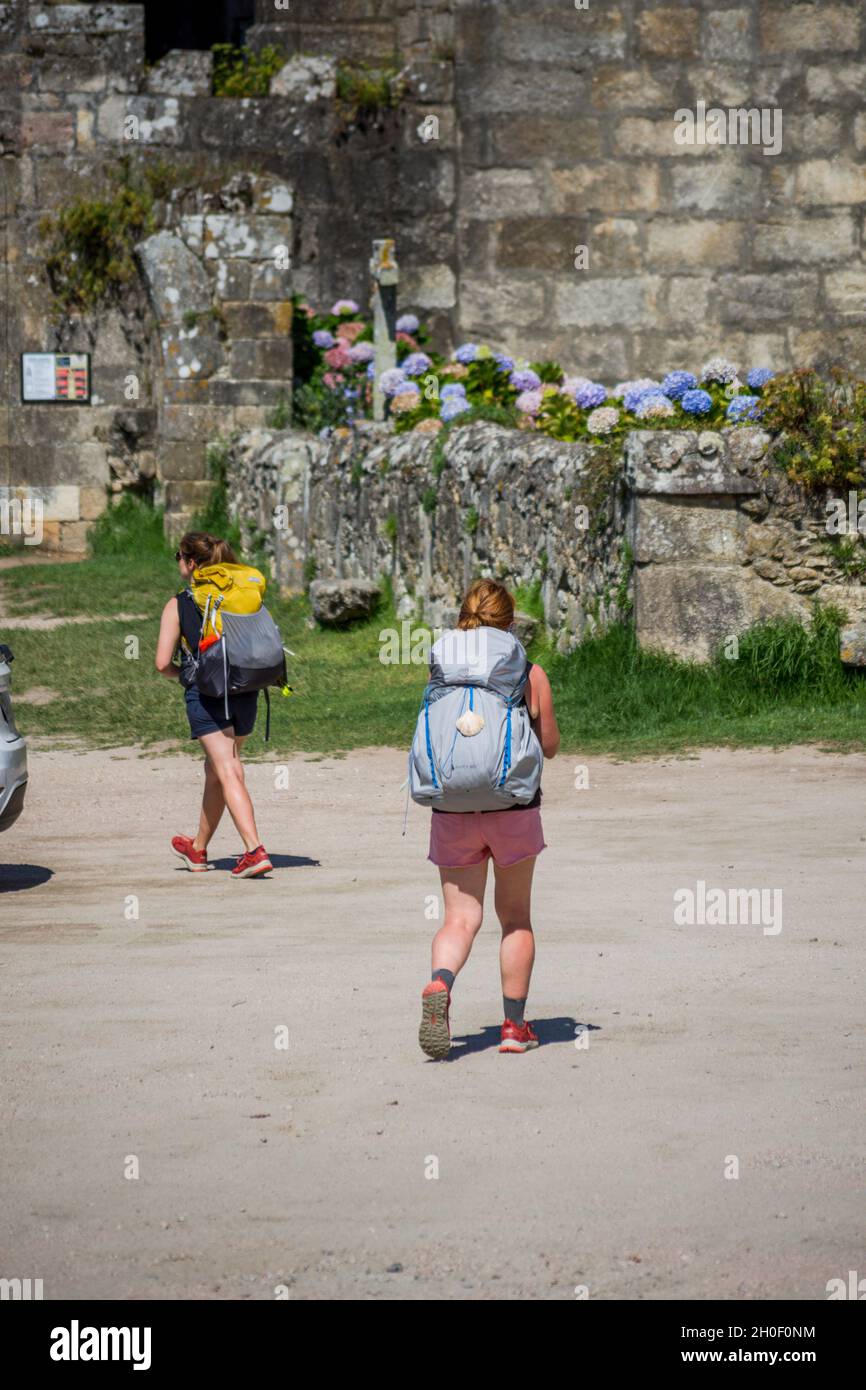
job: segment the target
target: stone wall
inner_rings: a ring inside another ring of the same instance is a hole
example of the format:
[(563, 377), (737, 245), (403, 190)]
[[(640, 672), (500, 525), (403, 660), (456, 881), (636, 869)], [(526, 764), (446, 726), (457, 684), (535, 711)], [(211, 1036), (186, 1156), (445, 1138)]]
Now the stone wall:
[[(144, 6), (132, 4), (28, 5), (19, 0), (0, 6), (0, 233), (4, 246), (4, 345), (0, 410), (0, 497), (41, 495), (46, 507), (45, 545), (75, 552), (84, 548), (87, 524), (125, 487), (156, 488), (174, 534), (207, 496), (206, 445), (215, 435), (265, 422), (277, 401), (291, 392), (290, 294), (296, 289), (316, 300), (352, 292), (367, 299), (367, 263), (373, 238), (395, 230), (411, 261), (408, 225), (416, 221), (419, 259), (450, 238), (451, 166), (439, 173), (423, 155), (416, 177), (403, 159), (403, 120), (410, 120), (412, 74), (406, 74), (407, 103), (404, 110), (356, 119), (335, 101), (332, 58), (329, 81), (288, 74), (272, 95), (259, 99), (230, 99), (211, 95), (211, 55), (204, 52), (171, 52), (150, 69), (144, 63)], [(141, 274), (95, 311), (54, 319), (39, 224), (77, 197), (102, 197), (121, 159), (158, 168), (165, 187), (156, 203), (157, 232), (139, 251)], [(90, 351), (93, 391), (91, 405), (22, 405), (18, 377), (20, 351)], [(400, 179), (409, 199), (404, 223), (393, 211)], [(289, 268), (276, 258), (281, 247), (288, 252)]]
[(616, 615), (628, 583), (628, 502), (619, 486), (593, 513), (581, 500), (589, 463), (587, 448), (482, 423), (450, 432), (444, 453), (444, 467), (437, 471), (432, 437), (412, 433), (394, 437), (386, 427), (371, 427), (353, 436), (322, 441), (300, 432), (251, 431), (235, 441), (230, 462), (231, 502), (247, 536), (263, 541), (273, 560), (275, 576), (285, 592), (299, 591), (310, 578), (390, 578), (401, 617), (415, 613), (438, 625), (442, 610), (454, 606), (473, 577), (491, 575), (515, 587), (538, 585), (547, 623), (567, 647)]
[[(352, 53), (373, 63), (395, 52), (417, 72), (410, 99), (440, 117), (441, 139), (421, 141), (413, 109), (402, 130), (401, 208), (412, 216), (398, 247), (407, 276), (403, 308), (451, 310), (456, 338), (486, 338), (522, 356), (547, 357), (606, 382), (699, 365), (719, 350), (742, 365), (866, 365), (866, 270), (862, 256), (866, 205), (866, 118), (860, 110), (866, 79), (866, 13), (861, 3), (785, 0), (592, 0), (588, 5), (513, 0), (345, 0), (333, 7), (297, 0), (285, 12), (259, 0), (257, 41), (284, 42), (294, 51)], [(684, 145), (674, 142), (674, 112), (708, 107), (780, 110), (782, 152), (766, 156), (758, 144)], [(454, 244), (414, 206), (413, 187), (421, 178), (422, 156), (442, 190), (453, 188)], [(575, 248), (587, 247), (588, 269), (575, 269)]]
[[(763, 1), (643, 4), (635, 0), (594, 0), (586, 7), (483, 0), (295, 0), (285, 9), (260, 0), (250, 43), (275, 43), (296, 59), (262, 98), (234, 100), (211, 95), (210, 54), (173, 52), (148, 70), (144, 62), (144, 6), (133, 4), (0, 4), (0, 162), (5, 314), (0, 413), (0, 490), (42, 490), (49, 507), (46, 543), (80, 550), (88, 521), (123, 487), (156, 484), (175, 530), (206, 495), (205, 446), (215, 432), (260, 425), (291, 384), (287, 301), (293, 288), (321, 306), (344, 294), (368, 302), (370, 242), (395, 235), (401, 270), (399, 309), (419, 311), (432, 325), (437, 348), (482, 336), (522, 357), (557, 357), (564, 367), (606, 380), (699, 364), (716, 350), (748, 365), (866, 365), (866, 272), (862, 258), (866, 201), (866, 123), (859, 107), (866, 70), (866, 17), (860, 4)], [(152, 244), (140, 277), (95, 314), (53, 322), (38, 224), (77, 195), (94, 196), (120, 159), (164, 162), (174, 176), (159, 206), (159, 228), (184, 245)], [(673, 113), (698, 103), (781, 109), (783, 152), (767, 157), (758, 146), (676, 145)], [(95, 394), (91, 407), (20, 405), (18, 353), (38, 349), (91, 350)], [(373, 112), (354, 109), (335, 92), (338, 58), (400, 68), (397, 105)], [(188, 303), (159, 295), (161, 255), (188, 268)], [(274, 275), (274, 247), (289, 244), (292, 268)], [(587, 247), (588, 268), (574, 268), (578, 246)]]
[(235, 440), (229, 464), (233, 505), (247, 538), (265, 544), (282, 590), (296, 593), (312, 578), (391, 578), (400, 616), (422, 616), (435, 627), (474, 576), (493, 576), (513, 587), (540, 585), (546, 624), (563, 651), (633, 607), (641, 643), (688, 659), (705, 660), (716, 646), (760, 620), (795, 615), (807, 621), (814, 599), (846, 609), (852, 621), (866, 621), (866, 586), (846, 577), (829, 542), (826, 500), (804, 494), (768, 461), (769, 437), (759, 429), (742, 427), (720, 431), (636, 431), (627, 436), (621, 470), (607, 492), (588, 487), (593, 467), (586, 447), (479, 423), (450, 431), (438, 477), (431, 437), (412, 433), (396, 437), (380, 426), (325, 442), (295, 431), (252, 430)]

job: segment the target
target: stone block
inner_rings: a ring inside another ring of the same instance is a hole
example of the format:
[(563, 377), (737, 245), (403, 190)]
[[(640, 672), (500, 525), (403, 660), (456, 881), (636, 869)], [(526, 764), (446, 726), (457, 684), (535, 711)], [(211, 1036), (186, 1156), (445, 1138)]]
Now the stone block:
[(697, 144), (680, 144), (675, 139), (675, 133), (678, 127), (672, 110), (669, 116), (654, 119), (649, 117), (629, 116), (618, 121), (613, 136), (615, 149), (624, 156), (694, 158), (717, 159), (717, 147)]
[(307, 104), (321, 100), (332, 101), (336, 94), (337, 62), (333, 56), (314, 56), (306, 54), (294, 54), (270, 81), (270, 95), (283, 97), (296, 103)]
[(461, 181), (461, 207), (470, 210), (473, 219), (484, 220), (510, 216), (516, 207), (534, 207), (544, 203), (544, 188), (543, 177), (537, 169), (490, 169), (464, 175)]
[(213, 291), (211, 281), (197, 256), (193, 254), (179, 237), (167, 230), (161, 231), (139, 243), (136, 250), (157, 318), (163, 322), (170, 323), (182, 320), (185, 314), (202, 314), (213, 305)]
[(671, 210), (699, 210), (704, 212), (747, 213), (763, 207), (765, 200), (765, 179), (763, 166), (756, 163), (744, 163), (739, 149), (718, 150), (711, 163), (676, 166), (669, 169)]
[(665, 6), (653, 10), (645, 9), (637, 16), (636, 28), (638, 52), (643, 56), (678, 58), (695, 56), (699, 49), (699, 11), (694, 8), (676, 8)]
[(658, 299), (662, 283), (658, 276), (604, 277), (580, 281), (580, 273), (575, 272), (576, 283), (571, 285), (563, 281), (556, 289), (554, 297), (555, 316), (560, 323), (581, 328), (607, 327), (621, 324), (630, 328), (653, 325), (657, 321)]
[(573, 264), (575, 253), (575, 224), (573, 218), (556, 218), (527, 216), (504, 220), (496, 224), (497, 241), (496, 264), (505, 268), (522, 268), (566, 272)]
[(492, 326), (506, 322), (518, 328), (542, 321), (544, 313), (544, 289), (541, 283), (528, 283), (524, 275), (516, 274), (509, 276), (503, 274), (490, 281), (473, 277), (462, 289), (459, 303), (461, 328), (465, 331), (488, 331)]
[(793, 319), (815, 319), (819, 314), (819, 289), (817, 276), (809, 274), (783, 273), (770, 273), (763, 275), (723, 274), (718, 278), (715, 317), (720, 323), (765, 330), (769, 324), (781, 322), (787, 324)]
[(247, 295), (228, 293), (229, 285), (224, 295), (220, 292), (223, 298), (248, 298), (254, 301), (282, 301), (291, 299), (292, 289), (292, 270), (279, 268), (272, 260), (262, 262), (230, 262), (226, 264), (241, 266), (247, 264), (250, 274), (250, 287)]
[(35, 155), (62, 154), (69, 154), (74, 146), (75, 117), (73, 112), (68, 110), (50, 111), (49, 110), (23, 112), (21, 119), (21, 140), (22, 148), (29, 150)]
[(159, 465), (159, 475), (163, 481), (182, 482), (190, 482), (203, 481), (207, 479), (206, 441), (214, 435), (203, 432), (197, 439), (182, 442), (174, 441), (164, 443), (160, 448)]
[(821, 208), (836, 204), (858, 204), (866, 202), (866, 165), (843, 159), (826, 160), (807, 160), (797, 166), (795, 188), (796, 201), (800, 206)]
[(554, 210), (559, 213), (578, 214), (588, 212), (614, 213), (636, 211), (655, 211), (659, 204), (659, 170), (651, 166), (626, 166), (620, 161), (574, 163), (569, 167), (552, 169), (550, 173)]
[(497, 164), (504, 167), (534, 166), (541, 159), (550, 160), (555, 164), (570, 166), (578, 153), (583, 160), (601, 157), (604, 146), (604, 130), (600, 118), (579, 114), (567, 119), (557, 116), (534, 115), (529, 121), (525, 113), (502, 113), (493, 124), (493, 146)]
[(825, 298), (834, 315), (850, 321), (866, 322), (866, 268), (853, 266), (826, 274), (824, 281)]
[(59, 541), (59, 549), (62, 554), (84, 555), (87, 551), (87, 541), (88, 523), (82, 520), (67, 521), (60, 524)]
[(108, 503), (108, 495), (105, 487), (81, 487), (80, 492), (80, 520), (85, 521), (92, 521), (96, 519), (106, 510)]
[(291, 376), (292, 355), (290, 342), (283, 338), (240, 339), (229, 342), (229, 374), (234, 380), (277, 379), (282, 377), (288, 382)]
[(786, 4), (760, 8), (758, 32), (761, 46), (765, 53), (805, 53), (857, 51), (860, 45), (862, 9), (857, 5), (808, 4)]
[(591, 95), (592, 107), (604, 110), (637, 110), (654, 111), (669, 104), (670, 96), (669, 87), (656, 79), (646, 66), (612, 64), (593, 67)]
[(859, 101), (866, 86), (866, 64), (833, 62), (822, 66), (809, 67), (806, 71), (806, 94), (811, 101), (830, 102), (836, 105), (851, 99)]
[(208, 50), (194, 50), (172, 49), (161, 57), (155, 65), (147, 71), (144, 90), (150, 95), (169, 96), (177, 98), (204, 95), (210, 95), (212, 86), (213, 54)]
[[(624, 15), (618, 8), (595, 6), (569, 14), (560, 6), (548, 6), (528, 11), (522, 7), (513, 11), (503, 11), (499, 20), (500, 54), (505, 63), (521, 64), (529, 60), (567, 66), (579, 59), (622, 59), (626, 50), (626, 25)], [(489, 44), (489, 19), (487, 24)]]
[(160, 329), (160, 340), (163, 358), (163, 373), (166, 378), (177, 378), (184, 381), (211, 377), (224, 363), (224, 349), (209, 316), (202, 315), (197, 322), (188, 327), (163, 324)]
[(753, 42), (751, 32), (751, 13), (747, 7), (720, 10), (713, 6), (703, 14), (703, 52), (707, 58), (750, 63), (753, 56)]
[(705, 662), (728, 637), (740, 635), (757, 621), (794, 615), (804, 617), (808, 614), (807, 600), (763, 581), (738, 565), (698, 564), (653, 564), (637, 567), (634, 574), (635, 621), (638, 640), (642, 646), (667, 652), (683, 660)]
[(654, 562), (692, 562), (700, 560), (738, 564), (742, 562), (743, 536), (748, 520), (725, 496), (710, 501), (693, 497), (659, 497), (641, 496), (635, 507), (634, 559), (639, 564)]
[(647, 229), (646, 268), (673, 270), (690, 266), (702, 268), (710, 264), (717, 268), (732, 268), (741, 263), (747, 230), (741, 223), (719, 221), (715, 218), (681, 221), (664, 218), (654, 218)]
[(324, 627), (342, 627), (355, 620), (370, 617), (381, 595), (380, 586), (372, 581), (361, 579), (345, 579), (341, 580), (316, 580), (311, 583), (309, 592), (312, 614), (315, 620)]
[(625, 469), (629, 485), (635, 494), (676, 497), (724, 495), (729, 497), (754, 495), (761, 491), (755, 468), (766, 452), (767, 436), (760, 430), (743, 428), (735, 450), (732, 446), (735, 429), (723, 433), (711, 430), (677, 431), (634, 430), (627, 435), (625, 447)]
[(224, 302), (222, 307), (229, 335), (233, 338), (258, 338), (287, 336), (291, 333), (292, 310), (291, 301), (248, 302)]
[(451, 266), (446, 264), (416, 264), (401, 268), (400, 296), (401, 301), (421, 310), (428, 310), (437, 308), (450, 309), (456, 305), (456, 281), (454, 271)]
[(211, 214), (203, 219), (201, 251), (206, 260), (231, 259), (262, 261), (273, 260), (281, 247), (287, 247), (290, 254), (292, 243), (292, 223), (288, 217), (262, 214)]
[(166, 511), (179, 513), (202, 510), (206, 504), (214, 485), (212, 481), (188, 481), (168, 480), (164, 485)]
[(33, 33), (45, 36), (61, 34), (74, 34), (103, 35), (121, 33), (128, 33), (144, 36), (144, 4), (60, 4), (42, 6), (30, 4), (27, 11), (27, 25)]
[(780, 264), (786, 266), (799, 263), (805, 265), (837, 263), (851, 258), (857, 251), (857, 235), (852, 214), (847, 213), (825, 216), (798, 217), (793, 211), (787, 218), (781, 217), (776, 222), (757, 222), (751, 230), (753, 259), (756, 266)]
[(290, 383), (286, 377), (270, 380), (241, 381), (218, 377), (213, 379), (208, 383), (200, 383), (208, 388), (207, 398), (213, 404), (226, 407), (244, 406), (249, 407), (272, 407), (276, 405), (290, 393)]

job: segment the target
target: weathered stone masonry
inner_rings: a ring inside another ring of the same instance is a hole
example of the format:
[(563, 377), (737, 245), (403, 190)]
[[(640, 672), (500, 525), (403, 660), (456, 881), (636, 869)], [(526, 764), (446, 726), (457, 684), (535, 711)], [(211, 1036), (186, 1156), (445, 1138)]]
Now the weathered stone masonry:
[[(246, 533), (265, 539), (282, 589), (297, 592), (314, 573), (319, 578), (391, 578), (400, 616), (421, 616), (435, 626), (476, 575), (493, 576), (512, 586), (540, 584), (546, 623), (563, 650), (622, 614), (632, 602), (640, 642), (687, 658), (705, 660), (717, 644), (764, 618), (794, 615), (807, 619), (813, 598), (845, 608), (853, 622), (866, 620), (866, 586), (845, 577), (828, 544), (826, 505), (789, 483), (767, 463), (768, 436), (756, 428), (720, 431), (634, 431), (626, 440), (623, 469), (607, 505), (581, 513), (590, 458), (586, 447), (479, 423), (450, 432), (441, 475), (433, 475), (431, 438), (413, 433), (396, 437), (376, 427), (352, 439), (318, 440), (297, 432), (252, 431), (236, 440), (230, 464), (233, 505)], [(424, 506), (435, 488), (435, 507)]]
[[(589, 7), (490, 0), (294, 0), (287, 10), (259, 0), (250, 44), (274, 43), (299, 59), (263, 99), (213, 98), (209, 53), (172, 53), (146, 71), (141, 4), (27, 5), (0, 4), (0, 161), (4, 266), (0, 420), (0, 488), (49, 490), (47, 544), (78, 551), (109, 493), (154, 477), (175, 531), (206, 495), (205, 444), (216, 432), (259, 425), (292, 381), (286, 307), (293, 289), (321, 306), (344, 294), (366, 303), (371, 239), (394, 234), (401, 268), (400, 308), (421, 312), (444, 351), (462, 338), (486, 338), (522, 357), (557, 357), (563, 366), (607, 381), (699, 364), (718, 350), (747, 366), (841, 362), (861, 372), (866, 364), (866, 120), (860, 108), (866, 81), (866, 13), (855, 3), (593, 0)], [(37, 222), (78, 194), (92, 196), (120, 157), (166, 160), (177, 180), (158, 208), (161, 227), (179, 244), (155, 243), (142, 256), (143, 275), (100, 314), (52, 326)], [(769, 106), (783, 112), (783, 153), (767, 158), (757, 146), (676, 146), (673, 113), (700, 101), (721, 106)], [(90, 349), (96, 402), (90, 407), (20, 406), (17, 383), (20, 350)], [(334, 96), (337, 57), (401, 67), (400, 103), (375, 114), (352, 114)], [(283, 242), (291, 246), (292, 270), (274, 273), (273, 249)], [(158, 262), (189, 270), (172, 286)], [(586, 244), (590, 266), (575, 270), (574, 249)], [(427, 116), (439, 122), (435, 140), (420, 135)], [(130, 374), (139, 382), (136, 400), (126, 394)], [(188, 294), (173, 302), (159, 286)]]

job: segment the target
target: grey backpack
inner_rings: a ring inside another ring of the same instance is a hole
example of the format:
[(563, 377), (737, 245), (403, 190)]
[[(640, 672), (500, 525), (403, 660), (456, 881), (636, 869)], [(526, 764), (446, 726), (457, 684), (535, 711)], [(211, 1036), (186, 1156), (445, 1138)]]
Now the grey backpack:
[(531, 802), (540, 784), (544, 756), (522, 699), (529, 669), (525, 650), (515, 635), (490, 626), (468, 630), (457, 629), (444, 633), (431, 648), (430, 679), (425, 689), (409, 759), (409, 791), (414, 801), (446, 811), (501, 810)]

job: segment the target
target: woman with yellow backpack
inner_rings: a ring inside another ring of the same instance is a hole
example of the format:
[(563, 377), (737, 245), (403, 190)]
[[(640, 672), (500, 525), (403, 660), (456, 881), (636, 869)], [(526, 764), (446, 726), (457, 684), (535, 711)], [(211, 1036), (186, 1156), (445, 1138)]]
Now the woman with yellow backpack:
[[(205, 783), (198, 831), (194, 838), (178, 835), (171, 840), (172, 848), (192, 872), (207, 871), (207, 848), (227, 807), (245, 848), (230, 876), (237, 879), (262, 875), (274, 867), (260, 841), (240, 754), (245, 739), (252, 731), (256, 722), (258, 691), (270, 684), (285, 684), (285, 658), (277, 629), (262, 603), (265, 577), (253, 567), (240, 565), (229, 543), (201, 531), (184, 534), (175, 557), (185, 587), (168, 601), (163, 610), (155, 660), (157, 670), (167, 678), (179, 680), (184, 687), (191, 737), (199, 740), (205, 754)], [(180, 666), (173, 661), (179, 649)]]

